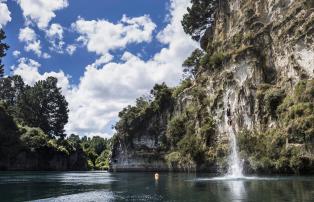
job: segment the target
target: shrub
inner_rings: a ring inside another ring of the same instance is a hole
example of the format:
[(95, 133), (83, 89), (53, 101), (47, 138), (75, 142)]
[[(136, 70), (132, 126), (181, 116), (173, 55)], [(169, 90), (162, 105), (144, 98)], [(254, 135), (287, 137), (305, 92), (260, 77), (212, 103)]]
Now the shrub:
[(192, 82), (191, 79), (186, 79), (182, 81), (181, 81), (180, 85), (179, 85), (174, 89), (173, 93), (173, 97), (176, 98), (177, 98), (180, 93), (181, 93), (186, 89), (192, 86)]
[(46, 134), (39, 128), (22, 127), (21, 130), (20, 128), (22, 134), (20, 138), (21, 142), (25, 145), (32, 150), (36, 150), (37, 149), (46, 147), (49, 139), (49, 136)]
[(174, 116), (170, 121), (169, 121), (166, 135), (169, 142), (172, 148), (174, 148), (176, 145), (182, 138), (186, 133), (186, 127), (187, 119), (186, 115), (182, 114)]
[(48, 147), (52, 148), (56, 151), (60, 152), (66, 155), (70, 155), (70, 151), (72, 151), (72, 146), (70, 150), (69, 147), (71, 145), (66, 145), (62, 143), (55, 139), (50, 139), (47, 144), (48, 146)]
[(176, 151), (174, 152), (172, 152), (166, 155), (165, 158), (165, 159), (167, 163), (170, 168), (174, 168), (179, 167), (179, 164), (182, 157), (181, 158), (181, 153)]
[(272, 115), (274, 117), (276, 117), (276, 111), (278, 107), (282, 102), (285, 96), (285, 94), (283, 90), (274, 88), (270, 88), (272, 89), (267, 90), (265, 94), (264, 101), (266, 109), (266, 111)]
[(97, 164), (95, 165), (97, 169), (103, 170), (107, 170), (109, 167), (109, 159), (110, 151), (108, 150), (104, 150), (96, 160), (95, 163)]
[(286, 132), (288, 133), (289, 141), (291, 143), (297, 143), (302, 144), (311, 143), (314, 138), (314, 92), (314, 79), (310, 80), (304, 80), (299, 82), (296, 86), (294, 92), (292, 96), (286, 97), (282, 104), (278, 109), (277, 112), (280, 116), (282, 125), (286, 128)]
[(172, 169), (182, 169), (186, 171), (194, 170), (196, 168), (196, 164), (195, 163), (191, 157), (190, 154), (184, 155), (181, 153), (177, 151), (175, 151), (166, 155), (165, 158), (169, 168)]
[(198, 164), (200, 164), (204, 162), (204, 157), (205, 152), (203, 149), (203, 144), (200, 138), (199, 138), (195, 135), (186, 135), (184, 138), (179, 141), (178, 146), (178, 147), (180, 151), (183, 155), (190, 155), (193, 160), (194, 161)]
[(209, 65), (213, 66), (217, 66), (215, 67), (222, 65), (223, 61), (230, 55), (224, 52), (217, 52), (215, 53), (214, 54), (210, 56), (209, 61)]

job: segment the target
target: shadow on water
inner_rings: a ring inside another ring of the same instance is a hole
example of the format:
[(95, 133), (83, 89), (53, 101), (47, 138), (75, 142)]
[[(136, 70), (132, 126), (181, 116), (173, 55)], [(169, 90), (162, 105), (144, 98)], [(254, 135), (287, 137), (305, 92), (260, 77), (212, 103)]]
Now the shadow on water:
[(301, 201), (310, 202), (314, 201), (314, 177), (246, 177), (240, 178), (216, 177), (206, 174), (160, 173), (160, 179), (156, 181), (153, 173), (117, 173), (93, 172), (0, 172), (0, 201), (73, 201), (77, 202), (84, 201), (187, 201), (208, 201), (215, 202), (244, 201), (261, 202), (268, 201), (272, 202), (289, 201), (297, 202)]

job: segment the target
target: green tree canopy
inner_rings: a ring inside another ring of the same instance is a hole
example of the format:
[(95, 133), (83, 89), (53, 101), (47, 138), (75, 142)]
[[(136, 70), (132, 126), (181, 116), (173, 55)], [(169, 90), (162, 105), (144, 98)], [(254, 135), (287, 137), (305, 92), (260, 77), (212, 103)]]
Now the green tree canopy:
[(0, 100), (10, 107), (12, 107), (16, 104), (17, 100), (22, 93), (24, 92), (25, 86), (23, 79), (22, 80), (21, 76), (15, 75), (11, 77), (7, 77), (0, 80)]
[(201, 65), (201, 60), (204, 55), (203, 51), (199, 49), (197, 49), (192, 52), (191, 56), (188, 57), (184, 62), (182, 66), (184, 67), (184, 74), (185, 72), (188, 76), (192, 75), (194, 78), (197, 73)]
[(187, 8), (188, 13), (183, 16), (183, 20), (181, 21), (184, 31), (191, 36), (193, 40), (199, 41), (203, 33), (206, 29), (212, 25), (213, 21), (214, 14), (218, 5), (219, 4), (221, 0), (191, 0), (192, 6)]
[(2, 59), (6, 54), (6, 50), (8, 50), (9, 46), (5, 43), (3, 43), (3, 41), (6, 37), (6, 36), (3, 30), (1, 28), (0, 30), (0, 77), (1, 79), (4, 75), (4, 67), (2, 63)]
[(19, 119), (23, 121), (27, 125), (33, 127), (38, 127), (51, 136), (55, 136), (59, 137), (64, 138), (64, 127), (68, 120), (68, 104), (65, 98), (61, 93), (61, 89), (57, 87), (57, 79), (53, 77), (49, 77), (45, 80), (36, 82), (33, 87), (27, 87), (24, 94), (20, 98), (17, 103), (18, 107), (17, 115)]

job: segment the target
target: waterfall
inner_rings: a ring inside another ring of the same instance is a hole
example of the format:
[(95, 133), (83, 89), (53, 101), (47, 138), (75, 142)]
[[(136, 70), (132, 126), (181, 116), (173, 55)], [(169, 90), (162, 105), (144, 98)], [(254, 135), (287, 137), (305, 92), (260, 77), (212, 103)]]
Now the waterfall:
[(242, 174), (243, 168), (243, 167), (241, 159), (239, 157), (237, 143), (235, 132), (233, 126), (232, 119), (233, 119), (231, 111), (231, 107), (229, 101), (229, 97), (228, 95), (228, 100), (226, 100), (225, 105), (225, 121), (226, 131), (228, 134), (230, 142), (230, 144), (229, 144), (231, 152), (229, 156), (228, 163), (229, 166), (227, 176), (235, 178), (239, 178), (243, 177), (243, 172)]
[(228, 172), (228, 176), (235, 177), (243, 177), (243, 175), (242, 170), (243, 172), (242, 162), (239, 157), (237, 146), (237, 142), (236, 138), (235, 133), (232, 126), (228, 126), (228, 132), (229, 134), (231, 151), (228, 162), (229, 166)]

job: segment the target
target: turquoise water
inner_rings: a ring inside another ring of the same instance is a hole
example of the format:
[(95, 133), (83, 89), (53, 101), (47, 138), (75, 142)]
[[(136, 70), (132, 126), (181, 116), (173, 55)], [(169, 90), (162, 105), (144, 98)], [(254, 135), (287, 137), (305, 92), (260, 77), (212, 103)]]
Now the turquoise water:
[(207, 174), (160, 173), (160, 181), (155, 182), (153, 173), (117, 173), (95, 172), (0, 172), (0, 201), (73, 201), (77, 202), (84, 201), (178, 201), (193, 201), (197, 202), (201, 201), (224, 202), (234, 201), (265, 202), (275, 202), (286, 201), (301, 202), (303, 201), (314, 202), (314, 177), (250, 177), (238, 179), (219, 177), (213, 177)]

